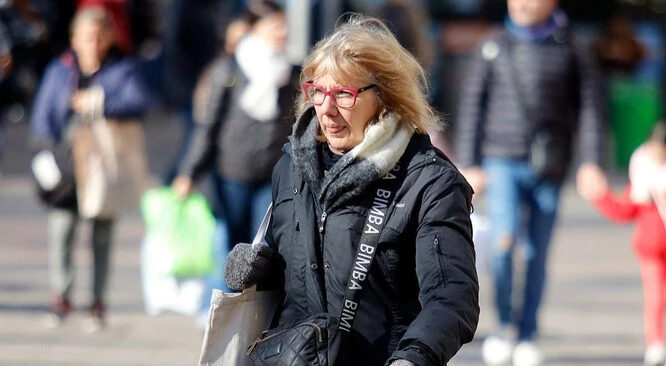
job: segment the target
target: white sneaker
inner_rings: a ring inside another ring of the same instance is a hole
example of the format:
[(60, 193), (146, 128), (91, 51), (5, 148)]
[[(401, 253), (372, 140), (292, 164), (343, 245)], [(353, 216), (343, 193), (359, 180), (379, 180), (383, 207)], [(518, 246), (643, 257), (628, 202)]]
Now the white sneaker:
[(534, 342), (524, 341), (519, 343), (515, 348), (513, 354), (513, 366), (538, 366), (542, 364), (544, 358), (542, 352), (538, 348)]
[(649, 366), (659, 366), (663, 365), (666, 360), (666, 350), (664, 346), (661, 342), (657, 342), (650, 345), (646, 348), (644, 359), (644, 365)]
[(513, 349), (513, 343), (505, 338), (496, 336), (491, 336), (486, 338), (482, 346), (482, 357), (485, 363), (490, 366), (495, 366), (507, 364), (510, 361)]

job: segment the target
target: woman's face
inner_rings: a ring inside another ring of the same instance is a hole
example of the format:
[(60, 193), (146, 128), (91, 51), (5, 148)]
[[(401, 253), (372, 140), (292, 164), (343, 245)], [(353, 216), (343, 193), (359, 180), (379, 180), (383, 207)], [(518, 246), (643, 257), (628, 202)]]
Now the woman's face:
[(558, 3), (558, 0), (508, 0), (507, 4), (510, 18), (515, 24), (522, 26), (532, 26), (545, 22), (555, 9)]
[(92, 21), (84, 21), (76, 26), (72, 34), (71, 41), (71, 46), (81, 62), (88, 63), (99, 63), (103, 60), (110, 48), (113, 42), (111, 32), (96, 22)]
[[(379, 105), (375, 92), (376, 89), (371, 89), (357, 95), (356, 103), (351, 108), (343, 108), (335, 106), (331, 101), (331, 96), (326, 96), (322, 104), (314, 107), (318, 118), (321, 130), (333, 152), (338, 153), (345, 153), (361, 143), (364, 137), (366, 126), (378, 115)], [(313, 83), (327, 90), (339, 87), (345, 87), (362, 88), (370, 84), (361, 80), (337, 80), (325, 73), (324, 75), (314, 80)]]

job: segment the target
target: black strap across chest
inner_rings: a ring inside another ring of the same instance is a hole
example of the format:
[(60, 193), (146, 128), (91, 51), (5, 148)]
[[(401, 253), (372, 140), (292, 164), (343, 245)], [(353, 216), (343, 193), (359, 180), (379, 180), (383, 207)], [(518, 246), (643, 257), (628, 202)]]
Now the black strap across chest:
[(359, 308), (360, 297), (376, 253), (381, 231), (386, 222), (388, 210), (395, 197), (397, 191), (403, 181), (407, 168), (398, 163), (390, 172), (381, 179), (377, 187), (372, 190), (372, 201), (354, 259), (344, 299), (338, 329), (348, 334), (353, 326)]

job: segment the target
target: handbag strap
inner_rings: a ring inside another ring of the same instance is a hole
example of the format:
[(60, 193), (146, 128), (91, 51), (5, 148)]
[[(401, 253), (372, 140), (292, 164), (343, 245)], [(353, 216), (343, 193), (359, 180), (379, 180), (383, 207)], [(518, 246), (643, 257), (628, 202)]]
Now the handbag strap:
[(371, 205), (357, 249), (348, 283), (338, 326), (339, 330), (349, 333), (354, 323), (359, 307), (360, 296), (374, 258), (382, 229), (387, 219), (387, 212), (406, 173), (407, 169), (398, 163), (390, 172), (381, 179), (372, 199)]

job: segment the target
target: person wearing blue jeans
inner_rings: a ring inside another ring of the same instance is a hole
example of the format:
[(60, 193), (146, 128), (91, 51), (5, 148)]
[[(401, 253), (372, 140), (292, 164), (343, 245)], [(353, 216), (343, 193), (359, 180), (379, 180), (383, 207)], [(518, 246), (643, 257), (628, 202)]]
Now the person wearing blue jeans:
[(219, 202), (220, 219), (225, 222), (228, 236), (224, 243), (217, 243), (220, 255), (216, 256), (223, 267), (228, 252), (235, 243), (250, 241), (271, 201), (270, 181), (273, 168), (282, 155), (282, 149), (291, 130), (290, 114), (296, 89), (293, 82), (297, 79), (297, 69), (287, 61), (285, 51), (287, 28), (286, 15), (280, 5), (272, 1), (262, 0), (247, 10), (246, 14), (229, 25), (226, 32), (226, 42), (223, 53), (204, 69), (195, 89), (193, 100), (194, 130), (172, 186), (178, 195), (184, 197), (189, 194), (204, 172), (212, 172), (215, 179), (216, 198)]
[[(517, 322), (518, 341), (531, 340), (537, 329), (537, 312), (542, 297), (546, 274), (546, 260), (551, 236), (557, 215), (561, 184), (550, 182), (539, 177), (525, 160), (489, 158), (482, 163), (489, 180), (487, 188), (487, 205), (492, 241), (492, 264), (494, 276), (495, 303), (498, 313), (501, 327), (505, 328)], [(515, 320), (511, 300), (513, 285), (513, 254), (518, 247), (526, 263), (526, 271), (522, 309)], [(524, 213), (527, 213), (525, 240), (516, 240), (519, 236)]]
[[(576, 175), (578, 192), (589, 201), (602, 193), (608, 181), (601, 167), (604, 159), (604, 119), (597, 68), (586, 50), (575, 38), (565, 14), (559, 10), (557, 0), (507, 0), (508, 12), (503, 30), (484, 41), (470, 60), (460, 96), (458, 118), (455, 123), (456, 162), (478, 195), (486, 189), (493, 249), (493, 273), (494, 297), (498, 323), (497, 331), (485, 339), (482, 348), (483, 361), (489, 365), (502, 365), (512, 361), (514, 366), (537, 366), (542, 364), (543, 356), (537, 345), (539, 310), (544, 291), (549, 246), (557, 215), (560, 190), (571, 162), (575, 141), (581, 162)], [(520, 311), (513, 312), (514, 274), (513, 253), (519, 248), (526, 265), (521, 296), (517, 297)]]

